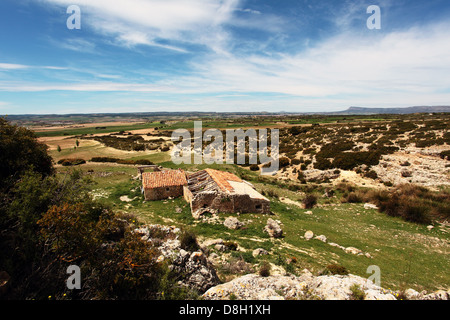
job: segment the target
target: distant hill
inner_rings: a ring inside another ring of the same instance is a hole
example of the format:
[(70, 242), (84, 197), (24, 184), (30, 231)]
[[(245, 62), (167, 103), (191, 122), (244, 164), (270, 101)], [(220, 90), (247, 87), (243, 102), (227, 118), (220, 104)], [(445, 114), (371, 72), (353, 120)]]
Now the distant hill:
[(332, 113), (335, 114), (349, 115), (380, 114), (401, 114), (424, 113), (435, 113), (450, 112), (450, 106), (412, 106), (414, 107), (398, 108), (373, 108), (355, 107), (351, 107), (346, 110)]

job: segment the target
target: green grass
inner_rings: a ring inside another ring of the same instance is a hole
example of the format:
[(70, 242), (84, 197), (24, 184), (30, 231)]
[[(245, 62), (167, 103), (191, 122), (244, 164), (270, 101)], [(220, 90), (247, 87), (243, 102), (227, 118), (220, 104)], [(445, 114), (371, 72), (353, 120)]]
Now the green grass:
[[(230, 129), (235, 128), (258, 127), (264, 127), (275, 126), (277, 123), (272, 122), (253, 120), (255, 121), (216, 121), (202, 120), (202, 128), (221, 128)], [(172, 124), (162, 127), (161, 130), (165, 130), (188, 129), (194, 129), (194, 121), (179, 121), (181, 122), (176, 122)]]
[[(221, 223), (229, 216), (234, 216), (246, 223), (244, 228), (232, 231), (221, 224), (211, 224), (196, 220), (191, 215), (189, 204), (182, 198), (158, 201), (145, 201), (139, 189), (141, 181), (132, 179), (137, 173), (135, 166), (97, 166), (87, 164), (79, 167), (83, 170), (94, 169), (93, 178), (96, 183), (92, 188), (97, 192), (105, 190), (106, 196), (99, 199), (120, 212), (132, 213), (143, 223), (157, 223), (176, 226), (191, 230), (201, 239), (212, 238), (220, 238), (237, 243), (245, 252), (237, 251), (232, 253), (234, 257), (243, 256), (244, 260), (256, 265), (264, 259), (283, 266), (291, 272), (298, 272), (305, 267), (319, 275), (329, 264), (343, 265), (350, 273), (368, 278), (366, 271), (370, 265), (378, 265), (381, 270), (381, 287), (393, 289), (412, 288), (419, 290), (435, 290), (441, 288), (447, 289), (450, 284), (450, 275), (447, 271), (449, 265), (449, 233), (442, 232), (438, 227), (430, 231), (425, 226), (403, 221), (399, 218), (390, 217), (375, 210), (365, 210), (362, 204), (340, 203), (339, 198), (325, 199), (320, 196), (322, 192), (316, 191), (319, 196), (318, 206), (312, 209), (313, 215), (305, 214), (306, 210), (296, 206), (283, 203), (275, 197), (270, 197), (273, 215), (247, 214), (220, 214)], [(290, 190), (275, 183), (270, 183), (271, 178), (261, 181), (255, 173), (234, 165), (214, 165), (209, 167), (230, 171), (250, 178), (258, 190), (272, 190), (281, 196), (297, 201), (302, 197), (301, 193)], [(283, 239), (270, 239), (263, 229), (269, 217), (281, 221), (284, 234)], [(372, 258), (350, 254), (339, 248), (330, 246), (328, 242), (333, 242), (345, 247), (355, 247), (372, 256)], [(328, 244), (315, 239), (307, 241), (302, 237), (307, 230), (313, 231), (315, 235), (326, 235)], [(203, 165), (185, 165), (177, 166), (169, 162), (161, 162), (168, 167), (181, 167), (187, 170), (197, 170), (209, 166)], [(269, 251), (270, 255), (255, 258), (251, 257), (251, 252), (257, 248), (263, 248)], [(285, 264), (286, 257), (296, 257), (297, 263), (289, 265)], [(123, 194), (134, 200), (130, 202), (119, 201)], [(102, 171), (111, 174), (103, 176)]]

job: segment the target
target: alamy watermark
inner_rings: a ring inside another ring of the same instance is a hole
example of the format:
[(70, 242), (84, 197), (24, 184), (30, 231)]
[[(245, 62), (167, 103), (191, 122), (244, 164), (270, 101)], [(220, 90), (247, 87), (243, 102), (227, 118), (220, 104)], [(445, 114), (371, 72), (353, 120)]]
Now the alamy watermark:
[[(67, 8), (66, 13), (70, 15), (66, 21), (66, 25), (69, 30), (75, 30), (73, 29), (80, 30), (81, 28), (81, 8), (77, 5), (71, 5)], [(366, 13), (371, 15), (367, 20), (366, 24), (368, 29), (372, 30), (376, 29), (377, 30), (381, 29), (381, 8), (377, 5), (371, 5), (367, 8)]]
[(81, 271), (79, 266), (75, 265), (71, 265), (67, 268), (66, 273), (70, 275), (66, 281), (66, 285), (69, 290), (77, 289), (81, 289)]
[(263, 164), (261, 171), (261, 175), (271, 175), (277, 172), (279, 168), (279, 129), (270, 129), (270, 138), (267, 129), (259, 129), (257, 134), (256, 129), (248, 129), (245, 131), (242, 129), (226, 129), (225, 138), (221, 130), (215, 129), (208, 129), (203, 134), (202, 121), (194, 121), (193, 138), (187, 129), (178, 129), (173, 131), (171, 136), (172, 142), (176, 143), (171, 153), (172, 161), (176, 164), (204, 164), (202, 163), (211, 164), (254, 164)]

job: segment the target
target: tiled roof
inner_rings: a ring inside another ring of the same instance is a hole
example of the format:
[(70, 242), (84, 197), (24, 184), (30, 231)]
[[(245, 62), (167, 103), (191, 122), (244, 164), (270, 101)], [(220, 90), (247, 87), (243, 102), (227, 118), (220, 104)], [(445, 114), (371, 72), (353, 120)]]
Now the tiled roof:
[(187, 185), (187, 181), (185, 173), (183, 170), (166, 170), (164, 171), (150, 172), (146, 172), (142, 174), (143, 187), (146, 188), (171, 187), (169, 186), (180, 186)]
[(233, 192), (234, 188), (227, 182), (229, 181), (242, 182), (242, 180), (232, 173), (211, 169), (207, 168), (209, 169), (205, 169), (205, 170), (215, 182), (219, 187), (222, 191), (224, 191)]

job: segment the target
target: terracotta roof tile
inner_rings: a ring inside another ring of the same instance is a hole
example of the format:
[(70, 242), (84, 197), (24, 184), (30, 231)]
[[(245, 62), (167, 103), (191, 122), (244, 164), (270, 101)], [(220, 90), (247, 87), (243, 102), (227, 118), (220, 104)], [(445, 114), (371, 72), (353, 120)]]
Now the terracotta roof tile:
[(143, 187), (146, 188), (171, 187), (169, 186), (180, 186), (187, 185), (187, 181), (185, 173), (183, 170), (165, 170), (167, 171), (150, 172), (146, 172), (142, 174)]
[(220, 188), (221, 190), (226, 191), (232, 192), (234, 189), (228, 182), (229, 181), (242, 182), (242, 180), (232, 173), (210, 169), (209, 168), (204, 170), (207, 172)]

